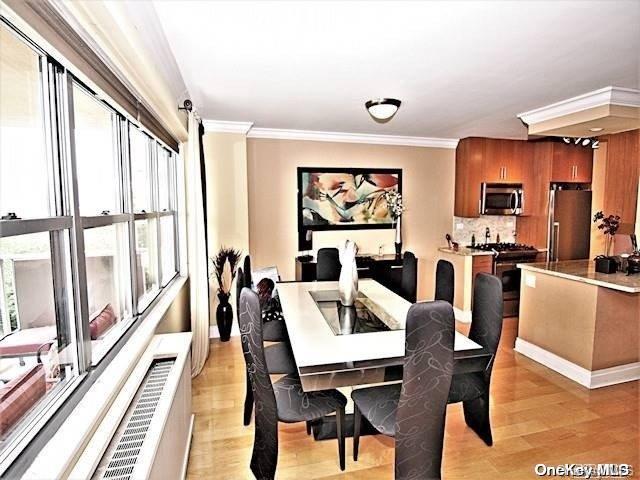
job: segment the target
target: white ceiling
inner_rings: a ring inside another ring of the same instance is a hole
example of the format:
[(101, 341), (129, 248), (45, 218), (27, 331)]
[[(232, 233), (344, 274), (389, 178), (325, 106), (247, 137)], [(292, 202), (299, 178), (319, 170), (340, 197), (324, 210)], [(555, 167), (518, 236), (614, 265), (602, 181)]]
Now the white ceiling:
[[(609, 85), (640, 88), (640, 1), (369, 2), (252, 2), (154, 1), (157, 13), (194, 104), (205, 119), (254, 122), (255, 127), (456, 138), (475, 135), (510, 138), (526, 138), (526, 129), (516, 114)], [(379, 96), (397, 97), (404, 102), (395, 118), (385, 125), (373, 122), (364, 109), (364, 101)]]

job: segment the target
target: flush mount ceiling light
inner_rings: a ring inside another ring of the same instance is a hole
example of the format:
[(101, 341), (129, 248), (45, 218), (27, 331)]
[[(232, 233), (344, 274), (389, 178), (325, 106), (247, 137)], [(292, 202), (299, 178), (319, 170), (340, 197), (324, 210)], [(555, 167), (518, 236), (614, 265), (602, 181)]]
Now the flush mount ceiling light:
[(604, 128), (602, 127), (595, 127), (588, 129), (592, 132), (600, 132), (604, 130)]
[(392, 119), (398, 110), (401, 104), (401, 100), (390, 98), (379, 98), (381, 99), (370, 100), (365, 103), (365, 106), (368, 112), (374, 120), (380, 123), (385, 123)]

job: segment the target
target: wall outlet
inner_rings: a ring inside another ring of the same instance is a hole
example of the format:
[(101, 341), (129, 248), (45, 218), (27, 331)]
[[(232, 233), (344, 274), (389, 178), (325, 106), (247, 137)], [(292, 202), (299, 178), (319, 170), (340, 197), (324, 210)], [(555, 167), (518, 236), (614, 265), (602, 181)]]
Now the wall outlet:
[(463, 230), (464, 228), (464, 224), (462, 223), (456, 223), (455, 228), (456, 226), (456, 230)]

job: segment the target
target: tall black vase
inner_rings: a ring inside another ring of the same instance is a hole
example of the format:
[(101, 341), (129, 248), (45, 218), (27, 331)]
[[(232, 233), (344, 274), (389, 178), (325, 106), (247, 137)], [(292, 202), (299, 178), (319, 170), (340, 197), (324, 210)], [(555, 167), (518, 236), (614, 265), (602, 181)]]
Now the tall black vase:
[(216, 320), (221, 341), (225, 342), (229, 341), (232, 327), (233, 315), (232, 307), (229, 302), (229, 295), (220, 293), (218, 295), (219, 303), (216, 310)]

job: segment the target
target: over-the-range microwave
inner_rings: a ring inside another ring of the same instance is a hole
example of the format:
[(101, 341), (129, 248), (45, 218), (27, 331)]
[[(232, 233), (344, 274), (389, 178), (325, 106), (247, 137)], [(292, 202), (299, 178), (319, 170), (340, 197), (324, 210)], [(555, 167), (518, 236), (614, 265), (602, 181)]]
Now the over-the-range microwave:
[(524, 195), (522, 184), (492, 183), (482, 183), (481, 189), (480, 210), (480, 214), (485, 215), (520, 215), (523, 213)]

